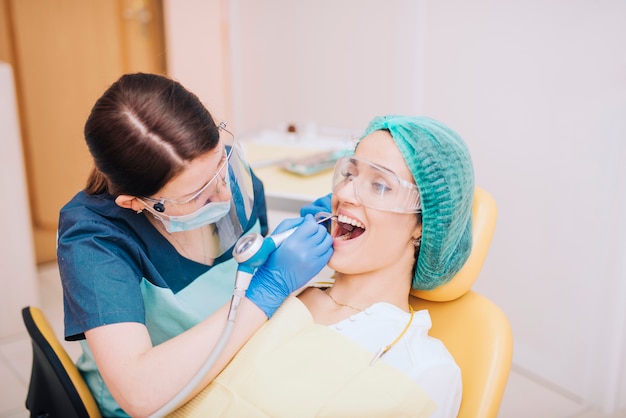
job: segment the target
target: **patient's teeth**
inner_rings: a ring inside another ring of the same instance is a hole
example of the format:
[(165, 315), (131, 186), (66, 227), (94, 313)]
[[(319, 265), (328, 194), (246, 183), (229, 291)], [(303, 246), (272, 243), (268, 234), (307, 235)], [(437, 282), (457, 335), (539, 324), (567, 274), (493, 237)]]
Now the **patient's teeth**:
[(342, 223), (351, 225), (360, 228), (365, 229), (365, 227), (362, 223), (357, 220), (348, 217), (344, 215), (339, 215), (337, 219), (338, 221)]
[(342, 241), (348, 240), (351, 234), (350, 232), (349, 232), (345, 234), (336, 238), (337, 240)]

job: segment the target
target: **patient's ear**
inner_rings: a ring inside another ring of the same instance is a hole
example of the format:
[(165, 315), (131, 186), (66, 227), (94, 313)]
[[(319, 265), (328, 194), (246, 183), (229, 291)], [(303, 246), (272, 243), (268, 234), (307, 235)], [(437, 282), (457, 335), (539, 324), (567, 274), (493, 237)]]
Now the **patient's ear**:
[(422, 225), (420, 221), (414, 228), (411, 235), (414, 241), (415, 240), (420, 239), (422, 235)]
[(128, 195), (120, 195), (115, 198), (115, 202), (119, 207), (130, 209), (135, 211), (139, 213), (144, 209), (144, 205), (134, 196)]

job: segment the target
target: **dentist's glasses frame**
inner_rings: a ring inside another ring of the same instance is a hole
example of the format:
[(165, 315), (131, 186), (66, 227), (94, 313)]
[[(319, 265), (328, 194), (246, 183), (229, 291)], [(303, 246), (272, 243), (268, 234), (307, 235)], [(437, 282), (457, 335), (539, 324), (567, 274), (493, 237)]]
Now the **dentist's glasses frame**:
[(339, 195), (348, 192), (344, 190), (347, 186), (352, 185), (354, 196), (359, 203), (367, 207), (378, 210), (399, 213), (421, 213), (420, 193), (416, 185), (399, 177), (389, 169), (361, 158), (353, 157), (342, 157), (336, 162), (333, 178), (332, 188), (333, 194)]
[[(213, 184), (219, 179), (221, 179), (223, 187), (227, 185), (225, 175), (220, 175), (228, 166), (232, 154), (235, 147), (234, 145), (235, 141), (234, 135), (230, 131), (226, 129), (226, 122), (219, 122), (218, 129), (227, 133), (230, 134), (232, 145), (227, 153), (224, 144), (220, 144), (224, 151), (224, 155), (216, 172), (207, 183), (189, 197), (181, 200), (161, 197), (157, 198), (147, 197), (141, 197), (142, 200), (152, 203), (152, 205), (146, 205), (147, 209), (156, 211), (160, 214), (166, 215), (166, 203), (179, 206), (181, 207), (197, 199)], [(219, 185), (219, 183), (216, 187), (216, 195)], [(211, 203), (208, 200), (205, 204)]]

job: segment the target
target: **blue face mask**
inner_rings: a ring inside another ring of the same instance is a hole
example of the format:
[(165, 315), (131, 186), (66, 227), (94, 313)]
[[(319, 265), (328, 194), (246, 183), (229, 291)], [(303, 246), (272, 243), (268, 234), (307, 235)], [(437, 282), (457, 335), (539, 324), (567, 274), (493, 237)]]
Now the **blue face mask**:
[(217, 222), (229, 213), (231, 205), (231, 199), (221, 202), (211, 202), (189, 214), (180, 216), (171, 216), (165, 217), (159, 216), (155, 216), (163, 225), (168, 233), (188, 231)]

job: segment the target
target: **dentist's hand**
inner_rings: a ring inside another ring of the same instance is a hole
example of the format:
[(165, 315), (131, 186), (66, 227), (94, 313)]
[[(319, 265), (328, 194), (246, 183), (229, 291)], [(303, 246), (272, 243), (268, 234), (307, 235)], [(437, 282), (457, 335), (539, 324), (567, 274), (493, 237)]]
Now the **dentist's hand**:
[(315, 201), (308, 205), (303, 206), (300, 210), (300, 216), (304, 217), (308, 214), (314, 215), (319, 212), (331, 212), (331, 204), (332, 192), (327, 195), (319, 198), (315, 200)]
[(246, 292), (247, 298), (257, 305), (270, 318), (275, 311), (292, 292), (303, 286), (320, 271), (327, 263), (333, 252), (332, 239), (323, 226), (316, 223), (310, 214), (304, 218), (288, 219), (280, 223), (274, 233), (278, 233), (297, 226), (294, 233), (290, 236), (269, 256), (267, 261), (257, 269)]

